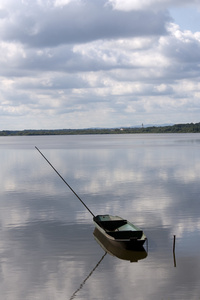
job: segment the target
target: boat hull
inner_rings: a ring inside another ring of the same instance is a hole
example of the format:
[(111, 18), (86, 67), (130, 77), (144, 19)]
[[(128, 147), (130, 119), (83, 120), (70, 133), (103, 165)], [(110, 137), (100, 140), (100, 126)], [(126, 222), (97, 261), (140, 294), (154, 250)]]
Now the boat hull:
[(103, 215), (99, 215), (93, 218), (93, 219), (95, 226), (109, 241), (127, 249), (133, 249), (139, 248), (143, 246), (147, 238), (146, 237), (142, 230), (126, 220), (123, 219), (117, 216)]
[(126, 260), (132, 262), (138, 262), (138, 261), (146, 258), (147, 257), (147, 253), (143, 247), (142, 246), (138, 248), (139, 247), (134, 247), (130, 249), (126, 249), (123, 244), (119, 243), (115, 241), (112, 241), (106, 238), (104, 234), (96, 228), (95, 227), (93, 234), (95, 239), (100, 246), (107, 252), (111, 255), (123, 260)]

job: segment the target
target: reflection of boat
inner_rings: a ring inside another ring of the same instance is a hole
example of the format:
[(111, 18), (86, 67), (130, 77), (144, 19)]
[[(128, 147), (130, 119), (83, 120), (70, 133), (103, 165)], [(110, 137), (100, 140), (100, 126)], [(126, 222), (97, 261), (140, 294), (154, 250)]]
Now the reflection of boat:
[(144, 242), (146, 241), (146, 237), (141, 229), (137, 227), (128, 221), (117, 216), (105, 215), (98, 215), (93, 218), (96, 227), (108, 240), (117, 242), (121, 244), (126, 248), (129, 249), (143, 246)]
[(131, 262), (136, 262), (139, 260), (145, 259), (147, 257), (147, 253), (143, 247), (140, 247), (140, 249), (136, 248), (134, 248), (131, 250), (129, 250), (123, 247), (123, 243), (121, 244), (117, 242), (107, 239), (103, 233), (96, 228), (95, 229), (93, 233), (95, 239), (104, 250), (110, 254), (124, 260), (128, 260)]
[(81, 290), (86, 282), (91, 276), (93, 273), (97, 268), (103, 260), (107, 253), (106, 251), (104, 254), (93, 269), (89, 274), (80, 285), (80, 286), (73, 294), (70, 299), (71, 300), (75, 298), (77, 293)]

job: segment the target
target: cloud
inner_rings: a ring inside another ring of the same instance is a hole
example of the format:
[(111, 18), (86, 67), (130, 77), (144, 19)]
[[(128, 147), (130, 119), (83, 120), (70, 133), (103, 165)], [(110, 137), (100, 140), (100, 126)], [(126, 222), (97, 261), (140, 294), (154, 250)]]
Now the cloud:
[[(144, 0), (143, 7), (123, 9), (118, 5), (139, 5), (138, 1), (80, 1), (24, 1), (18, 2), (12, 0), (1, 2), (0, 21), (1, 30), (0, 39), (1, 63), (0, 78), (0, 114), (2, 118), (2, 129), (10, 127), (20, 129), (35, 127), (55, 128), (67, 128), (109, 126), (130, 126), (144, 123), (144, 118), (148, 124), (154, 119), (159, 124), (162, 120), (166, 123), (189, 122), (199, 122), (199, 106), (198, 101), (200, 93), (199, 86), (200, 32), (192, 32), (188, 30), (181, 30), (179, 26), (172, 21), (167, 6), (171, 5), (170, 1), (164, 1), (165, 6), (160, 7), (161, 1), (151, 1), (151, 9)], [(34, 120), (34, 115), (38, 115), (38, 123)], [(178, 0), (173, 5), (181, 5)], [(189, 5), (186, 0), (182, 5)], [(153, 8), (157, 2), (157, 10)]]
[(110, 5), (111, 4), (114, 9), (119, 10), (125, 11), (136, 10), (142, 10), (146, 9), (155, 10), (165, 9), (170, 7), (173, 6), (173, 7), (180, 6), (190, 5), (194, 4), (195, 5), (199, 5), (199, 1), (197, 0), (171, 0), (133, 0), (135, 1), (129, 0), (123, 0), (125, 1), (119, 0), (109, 0)]
[[(55, 47), (61, 44), (66, 44), (83, 43), (95, 40), (125, 37), (141, 36), (166, 34), (165, 23), (170, 20), (169, 15), (165, 12), (158, 13), (146, 11), (134, 12), (135, 11), (127, 12), (113, 10), (111, 6), (108, 6), (104, 0), (96, 1), (77, 1), (71, 2), (62, 7), (48, 3), (43, 6), (34, 4), (30, 5), (22, 3), (16, 8), (16, 4), (13, 10), (9, 9), (9, 16), (2, 23), (3, 32), (2, 39), (6, 41), (16, 41), (32, 47)], [(145, 20), (145, 22), (140, 21)]]

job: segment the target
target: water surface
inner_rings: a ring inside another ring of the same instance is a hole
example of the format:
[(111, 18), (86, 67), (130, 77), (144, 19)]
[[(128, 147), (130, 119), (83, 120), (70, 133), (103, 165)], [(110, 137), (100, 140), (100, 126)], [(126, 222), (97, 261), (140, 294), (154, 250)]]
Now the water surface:
[[(199, 279), (200, 275), (200, 200), (200, 134), (125, 135), (48, 136), (42, 137), (0, 137), (0, 227), (0, 282), (1, 298), (6, 300), (31, 299), (75, 299), (79, 300), (94, 299), (143, 299), (200, 299)], [(90, 214), (36, 150), (35, 145), (39, 147), (45, 155), (73, 188), (94, 214), (110, 214), (122, 216), (142, 228), (148, 238), (147, 258), (132, 262), (106, 254), (96, 241), (93, 234), (94, 226)], [(174, 234), (176, 237), (175, 258), (172, 251)]]

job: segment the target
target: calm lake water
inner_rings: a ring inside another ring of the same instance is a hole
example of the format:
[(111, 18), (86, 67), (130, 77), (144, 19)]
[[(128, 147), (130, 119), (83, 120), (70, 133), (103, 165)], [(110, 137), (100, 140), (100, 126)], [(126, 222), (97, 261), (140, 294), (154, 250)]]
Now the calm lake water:
[[(151, 300), (164, 299), (200, 299), (200, 134), (130, 135), (45, 136), (33, 137), (0, 137), (0, 282), (1, 300), (33, 299), (50, 300), (58, 299), (97, 300), (146, 299)], [(72, 187), (94, 214), (107, 214), (120, 215), (142, 228), (149, 239), (145, 246), (146, 256), (138, 253), (134, 262), (113, 256), (105, 252), (96, 241), (93, 234), (94, 228), (92, 216), (36, 150), (35, 145), (39, 148)], [(176, 247), (173, 255), (173, 238), (176, 234)]]

